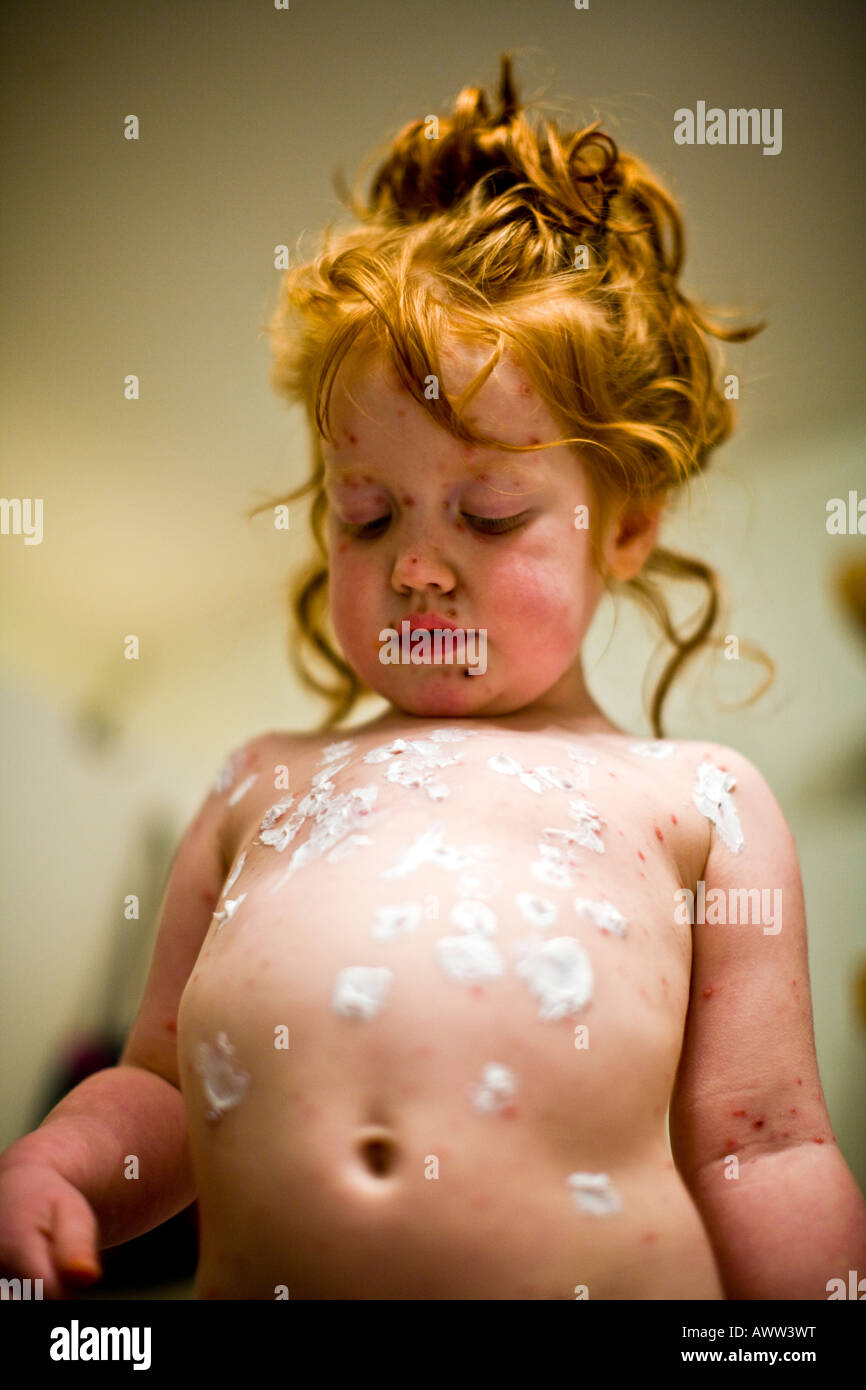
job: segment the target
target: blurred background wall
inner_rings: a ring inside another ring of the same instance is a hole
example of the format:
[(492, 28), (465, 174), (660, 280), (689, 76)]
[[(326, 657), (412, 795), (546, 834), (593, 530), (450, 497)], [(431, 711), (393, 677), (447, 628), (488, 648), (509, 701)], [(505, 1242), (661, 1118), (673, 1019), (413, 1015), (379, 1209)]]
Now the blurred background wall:
[[(501, 51), (512, 50), (520, 96), (558, 106), (563, 123), (600, 114), (614, 139), (646, 160), (681, 202), (687, 226), (686, 292), (769, 320), (764, 334), (725, 355), (740, 380), (739, 430), (670, 521), (663, 540), (710, 559), (728, 580), (726, 632), (761, 643), (778, 665), (775, 687), (753, 708), (729, 709), (761, 675), (745, 662), (701, 661), (669, 704), (668, 733), (729, 742), (750, 757), (769, 780), (797, 838), (806, 890), (819, 1064), (837, 1138), (860, 1183), (866, 1187), (866, 1028), (855, 1003), (866, 954), (866, 641), (838, 598), (838, 572), (863, 556), (866, 538), (827, 534), (827, 499), (866, 494), (862, 397), (862, 35), (857, 6), (780, 3), (562, 3), (293, 0), (286, 11), (240, 1), (69, 5), (4, 5), (0, 120), (2, 347), (0, 398), (1, 496), (44, 499), (42, 544), (0, 535), (2, 778), (0, 1147), (37, 1122), (58, 1055), (74, 1033), (107, 1021), (126, 1027), (137, 1004), (168, 857), (231, 746), (267, 728), (311, 729), (321, 710), (298, 685), (286, 661), (285, 579), (309, 551), (298, 506), (287, 534), (245, 510), (302, 479), (309, 455), (303, 420), (270, 393), (264, 322), (276, 296), (275, 246), (312, 238), (328, 217), (344, 220), (330, 182), (337, 165), (352, 178), (362, 157), (412, 118), (446, 110), (463, 84), (494, 84)], [(604, 601), (590, 640), (587, 665), (593, 690), (613, 718), (644, 733), (640, 686), (655, 640), (642, 617)], [(783, 151), (774, 157), (753, 146), (676, 146), (673, 112), (697, 104), (783, 109)], [(140, 376), (141, 399), (124, 399), (124, 377)], [(139, 920), (124, 918), (126, 895), (141, 896)], [(139, 116), (140, 140), (123, 139), (127, 115)], [(126, 635), (139, 636), (140, 659), (124, 660)]]

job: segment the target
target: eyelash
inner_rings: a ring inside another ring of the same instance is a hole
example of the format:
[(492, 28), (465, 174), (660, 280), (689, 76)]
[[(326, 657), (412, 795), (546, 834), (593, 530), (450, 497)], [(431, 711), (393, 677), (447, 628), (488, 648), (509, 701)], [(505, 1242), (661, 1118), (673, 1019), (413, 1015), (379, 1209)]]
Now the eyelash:
[[(510, 518), (484, 518), (476, 517), (470, 514), (460, 513), (464, 519), (474, 524), (480, 523), (482, 527), (491, 527), (490, 531), (482, 529), (481, 534), (494, 535), (503, 535), (515, 530), (528, 517), (530, 513), (522, 513)], [(376, 538), (368, 533), (370, 529), (379, 526), (390, 518), (384, 517), (358, 525), (344, 524), (349, 532), (358, 539), (373, 539)]]

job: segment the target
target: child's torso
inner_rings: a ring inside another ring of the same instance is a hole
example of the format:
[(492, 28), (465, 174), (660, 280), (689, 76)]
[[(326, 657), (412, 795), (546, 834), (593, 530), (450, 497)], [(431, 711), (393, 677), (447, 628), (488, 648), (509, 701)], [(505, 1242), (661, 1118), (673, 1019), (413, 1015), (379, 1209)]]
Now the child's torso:
[(258, 766), (237, 767), (227, 806), (227, 842), (241, 870), (223, 897), (181, 1001), (177, 1050), (198, 1185), (201, 1232), (199, 1296), (274, 1298), (283, 1285), (291, 1298), (572, 1298), (585, 1285), (590, 1298), (722, 1297), (706, 1233), (671, 1161), (665, 1124), (689, 999), (691, 928), (675, 920), (675, 892), (698, 879), (707, 853), (709, 827), (692, 803), (697, 747), (646, 745), (627, 737), (514, 732), (485, 721), (407, 721), (406, 728), (270, 742)]

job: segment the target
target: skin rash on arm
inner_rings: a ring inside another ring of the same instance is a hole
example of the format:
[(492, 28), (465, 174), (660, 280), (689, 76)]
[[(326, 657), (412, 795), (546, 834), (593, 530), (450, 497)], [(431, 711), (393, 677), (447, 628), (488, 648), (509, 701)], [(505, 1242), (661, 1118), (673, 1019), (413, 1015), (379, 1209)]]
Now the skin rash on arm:
[[(697, 794), (716, 800), (715, 815), (707, 800), (703, 809), (714, 825), (703, 875), (705, 902), (716, 901), (716, 912), (694, 913), (691, 997), (681, 1058), (669, 1115), (674, 1159), (698, 1206), (714, 1247), (728, 1298), (826, 1298), (826, 1283), (853, 1259), (864, 1265), (864, 1205), (833, 1136), (818, 1072), (812, 1020), (803, 888), (793, 837), (766, 782), (748, 761), (728, 748), (716, 748), (711, 761), (725, 777), (698, 781)], [(773, 905), (768, 922), (729, 909), (748, 902)]]

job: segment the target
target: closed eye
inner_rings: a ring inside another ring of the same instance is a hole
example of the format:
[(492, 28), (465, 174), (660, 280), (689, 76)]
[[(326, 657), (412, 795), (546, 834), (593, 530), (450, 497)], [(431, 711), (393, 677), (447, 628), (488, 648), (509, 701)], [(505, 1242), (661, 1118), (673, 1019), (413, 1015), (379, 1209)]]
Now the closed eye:
[[(531, 515), (528, 511), (512, 517), (500, 518), (484, 518), (461, 512), (462, 517), (483, 534), (496, 535), (515, 530)], [(347, 530), (353, 535), (361, 539), (374, 538), (391, 519), (388, 515), (366, 523), (355, 525), (343, 523)]]

